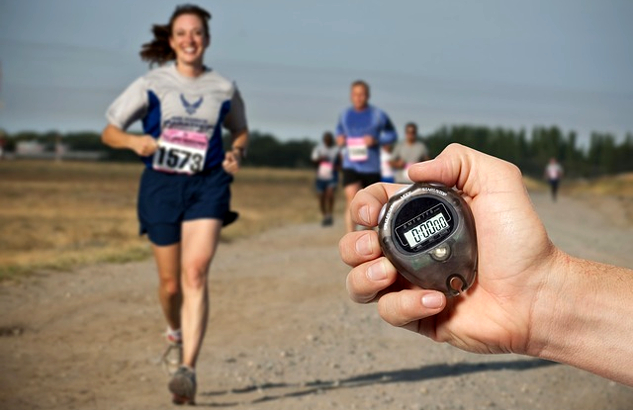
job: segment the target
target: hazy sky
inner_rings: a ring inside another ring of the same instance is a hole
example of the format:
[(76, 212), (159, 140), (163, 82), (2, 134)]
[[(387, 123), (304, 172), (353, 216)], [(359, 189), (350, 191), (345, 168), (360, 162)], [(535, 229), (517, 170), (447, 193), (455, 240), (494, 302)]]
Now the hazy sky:
[[(389, 114), (401, 133), (405, 122), (417, 121), (423, 134), (446, 124), (476, 124), (530, 129), (536, 125), (560, 125), (565, 131), (576, 130), (585, 139), (591, 130), (613, 132), (620, 138), (633, 129), (633, 0), (599, 0), (359, 1), (229, 0), (196, 2), (211, 11), (212, 43), (204, 61), (222, 74), (236, 81), (246, 101), (250, 128), (273, 133), (281, 138), (319, 137), (322, 132), (334, 127), (338, 114), (348, 103), (349, 82), (362, 77), (372, 85), (372, 102)], [(25, 130), (101, 130), (105, 124), (104, 113), (111, 101), (133, 80), (148, 70), (137, 55), (141, 44), (149, 40), (152, 23), (166, 23), (175, 6), (175, 1), (0, 0), (0, 127), (10, 132)]]

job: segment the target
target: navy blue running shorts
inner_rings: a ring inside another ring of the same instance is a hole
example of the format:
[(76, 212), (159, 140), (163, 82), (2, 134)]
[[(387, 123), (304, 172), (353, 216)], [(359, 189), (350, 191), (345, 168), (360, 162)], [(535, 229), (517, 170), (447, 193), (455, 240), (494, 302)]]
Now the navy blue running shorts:
[(352, 184), (360, 183), (361, 187), (365, 188), (372, 184), (380, 182), (381, 178), (380, 173), (360, 173), (354, 170), (350, 169), (343, 169), (343, 186), (345, 187)]
[(330, 188), (335, 190), (338, 185), (338, 179), (326, 180), (316, 179), (315, 182), (315, 186), (317, 193), (321, 193), (325, 192), (325, 191)]
[(181, 238), (181, 222), (198, 219), (218, 219), (223, 220), (230, 208), (230, 184), (233, 180), (233, 176), (227, 173), (220, 165), (193, 175), (175, 174), (156, 171), (147, 167), (142, 174), (139, 190), (138, 203), (138, 214), (141, 235), (147, 233), (151, 242), (160, 246), (168, 245), (180, 242)]

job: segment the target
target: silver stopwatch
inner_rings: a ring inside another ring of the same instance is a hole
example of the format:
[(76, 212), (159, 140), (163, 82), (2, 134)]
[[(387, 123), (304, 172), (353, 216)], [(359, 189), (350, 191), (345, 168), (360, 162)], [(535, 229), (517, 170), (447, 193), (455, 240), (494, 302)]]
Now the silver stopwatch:
[(442, 184), (436, 183), (415, 183), (392, 196), (382, 209), (379, 221), (379, 239), (383, 253), (407, 280), (423, 288), (441, 291), (450, 296), (454, 296), (468, 289), (475, 281), (477, 266), (477, 243), (474, 219), (471, 210), (465, 201), (458, 193)]

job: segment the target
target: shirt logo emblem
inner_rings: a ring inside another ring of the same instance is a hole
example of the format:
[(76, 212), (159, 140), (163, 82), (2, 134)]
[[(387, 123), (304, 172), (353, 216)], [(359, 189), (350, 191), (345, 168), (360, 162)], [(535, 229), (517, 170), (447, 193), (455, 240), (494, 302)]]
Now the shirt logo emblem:
[(200, 97), (198, 101), (191, 103), (187, 101), (183, 94), (180, 94), (180, 99), (187, 113), (190, 115), (194, 114), (203, 102), (203, 97)]

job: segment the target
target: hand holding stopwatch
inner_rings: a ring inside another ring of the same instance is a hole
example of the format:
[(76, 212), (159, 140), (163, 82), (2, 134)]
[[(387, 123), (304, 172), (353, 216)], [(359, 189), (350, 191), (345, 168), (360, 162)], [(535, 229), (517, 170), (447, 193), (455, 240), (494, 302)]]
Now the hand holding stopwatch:
[(422, 288), (439, 290), (449, 296), (454, 296), (468, 289), (474, 282), (477, 266), (477, 243), (474, 219), (471, 210), (462, 197), (453, 190), (439, 183), (415, 183), (392, 196), (382, 209), (379, 219), (379, 240), (383, 253), (406, 279)]

